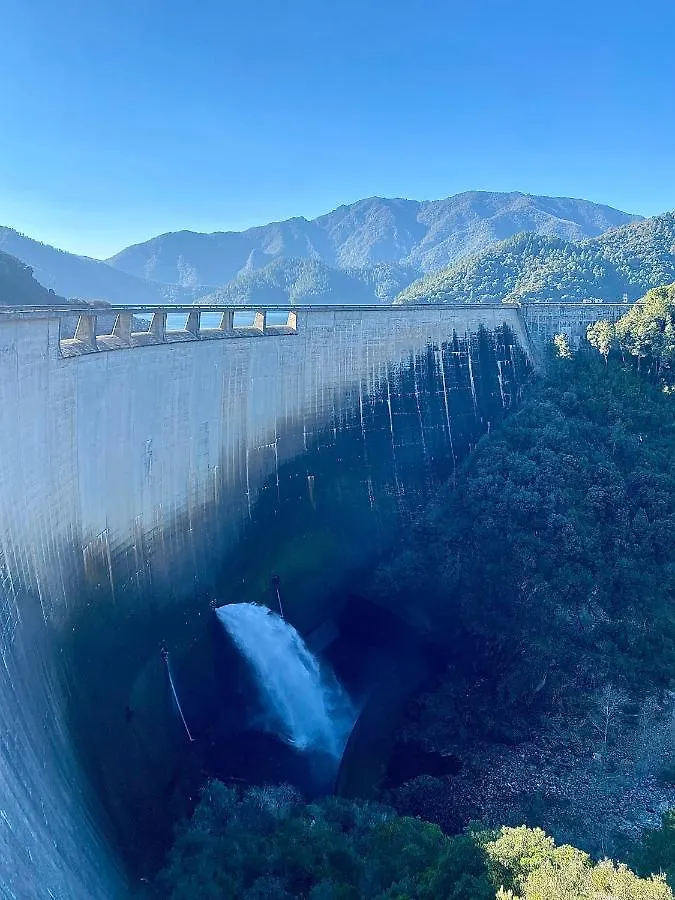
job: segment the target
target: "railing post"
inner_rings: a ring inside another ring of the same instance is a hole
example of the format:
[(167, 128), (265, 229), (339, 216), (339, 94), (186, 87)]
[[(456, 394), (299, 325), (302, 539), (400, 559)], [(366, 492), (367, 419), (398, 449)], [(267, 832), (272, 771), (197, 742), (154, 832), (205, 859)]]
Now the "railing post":
[(97, 350), (96, 334), (97, 328), (97, 315), (84, 314), (79, 316), (74, 338), (84, 344), (89, 350), (93, 351)]
[(154, 312), (149, 332), (158, 342), (163, 343), (166, 339), (166, 326), (167, 312), (164, 310)]
[(200, 331), (200, 310), (194, 309), (189, 312), (186, 324), (186, 331), (198, 339)]
[(113, 329), (112, 334), (120, 340), (124, 345), (130, 345), (131, 341), (132, 317), (133, 313), (118, 313)]
[(256, 312), (254, 323), (254, 328), (264, 334), (266, 329), (266, 318), (267, 312), (264, 310), (260, 310)]
[(220, 323), (218, 327), (221, 331), (233, 332), (234, 314), (234, 310), (226, 310), (222, 315)]

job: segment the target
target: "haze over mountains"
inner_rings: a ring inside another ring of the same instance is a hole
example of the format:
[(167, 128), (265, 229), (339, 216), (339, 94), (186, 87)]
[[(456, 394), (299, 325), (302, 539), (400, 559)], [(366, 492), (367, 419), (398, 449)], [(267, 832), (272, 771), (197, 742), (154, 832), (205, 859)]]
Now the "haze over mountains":
[(107, 261), (113, 266), (133, 276), (190, 287), (202, 284), (224, 285), (242, 272), (257, 270), (277, 258), (317, 259), (335, 268), (364, 267), (384, 262), (410, 266), (422, 272), (433, 271), (519, 232), (528, 231), (576, 240), (594, 236), (636, 218), (628, 214), (582, 200), (547, 198), (515, 193), (472, 192), (437, 201), (420, 202), (411, 200), (372, 198), (341, 207), (312, 221), (300, 217), (239, 232), (196, 233), (192, 232), (169, 233), (125, 249)]
[(491, 246), (494, 242), (527, 231), (571, 241), (596, 236), (611, 228), (640, 218), (586, 200), (540, 197), (519, 193), (471, 192), (436, 201), (371, 198), (341, 207), (314, 220), (295, 218), (238, 232), (204, 234), (186, 231), (166, 234), (127, 248), (106, 261), (63, 252), (4, 227), (0, 229), (0, 249), (30, 265), (39, 283), (65, 297), (133, 304), (212, 302), (265, 303), (389, 302), (419, 275), (432, 272)]
[(101, 261), (59, 250), (51, 246), (32, 239), (8, 227), (0, 227), (0, 250), (15, 257), (32, 268), (35, 278), (44, 286), (65, 297), (89, 300), (104, 300), (117, 304), (132, 303), (136, 304), (191, 303), (195, 298), (194, 292), (175, 286), (155, 284), (119, 271)]

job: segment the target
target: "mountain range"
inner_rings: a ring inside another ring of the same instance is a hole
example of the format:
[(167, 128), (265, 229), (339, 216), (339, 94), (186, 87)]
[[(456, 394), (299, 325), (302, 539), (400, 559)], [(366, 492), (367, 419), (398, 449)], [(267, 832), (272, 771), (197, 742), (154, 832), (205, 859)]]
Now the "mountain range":
[(533, 234), (521, 234), (496, 244), (480, 253), (418, 280), (403, 291), (394, 302), (431, 302), (456, 303), (518, 301), (550, 301), (617, 300), (626, 294), (629, 300), (636, 300), (649, 289), (675, 281), (675, 213), (667, 213), (611, 230), (593, 239), (575, 242)]
[(584, 200), (542, 197), (519, 193), (468, 192), (438, 201), (372, 198), (341, 207), (315, 219), (295, 218), (238, 232), (199, 233), (184, 231), (165, 234), (125, 249), (105, 261), (68, 253), (27, 237), (8, 227), (0, 228), (0, 248), (30, 266), (40, 284), (65, 297), (133, 304), (189, 303), (209, 297), (224, 302), (269, 302), (388, 302), (419, 275), (429, 273), (490, 247), (495, 242), (526, 230), (570, 241), (593, 237), (639, 217)]
[(189, 287), (206, 284), (224, 285), (241, 273), (258, 270), (277, 258), (315, 259), (337, 269), (369, 267), (379, 263), (396, 263), (423, 272), (433, 271), (521, 231), (529, 231), (576, 240), (597, 235), (637, 217), (587, 201), (533, 196), (519, 193), (469, 192), (442, 200), (422, 202), (402, 199), (369, 198), (338, 209), (310, 221), (300, 217), (239, 232), (196, 233), (192, 232), (169, 233), (125, 249), (106, 261), (112, 266), (133, 276)]
[(30, 267), (36, 279), (45, 287), (65, 297), (87, 300), (103, 300), (117, 304), (163, 304), (176, 303), (189, 304), (207, 289), (196, 292), (179, 286), (158, 284), (120, 271), (100, 260), (63, 251), (28, 237), (9, 227), (0, 227), (0, 251), (11, 255)]

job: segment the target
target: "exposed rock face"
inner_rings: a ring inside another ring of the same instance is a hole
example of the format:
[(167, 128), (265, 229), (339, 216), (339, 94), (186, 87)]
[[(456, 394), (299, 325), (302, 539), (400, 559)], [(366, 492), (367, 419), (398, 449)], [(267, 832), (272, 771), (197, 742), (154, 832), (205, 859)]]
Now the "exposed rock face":
[[(505, 716), (500, 710), (486, 711), (480, 688), (474, 692), (459, 682), (455, 720), (447, 719), (433, 736), (419, 730), (417, 722), (409, 720), (401, 731), (401, 739), (460, 761), (461, 767), (457, 774), (439, 778), (424, 774), (392, 791), (390, 798), (401, 812), (434, 820), (450, 831), (457, 831), (476, 818), (494, 826), (526, 824), (542, 827), (560, 842), (569, 842), (597, 856), (620, 855), (627, 841), (637, 840), (644, 828), (659, 826), (662, 811), (675, 806), (675, 694), (652, 695), (635, 703), (609, 686), (598, 691), (587, 711), (537, 711), (528, 727), (524, 715)], [(484, 723), (474, 731), (472, 717)]]

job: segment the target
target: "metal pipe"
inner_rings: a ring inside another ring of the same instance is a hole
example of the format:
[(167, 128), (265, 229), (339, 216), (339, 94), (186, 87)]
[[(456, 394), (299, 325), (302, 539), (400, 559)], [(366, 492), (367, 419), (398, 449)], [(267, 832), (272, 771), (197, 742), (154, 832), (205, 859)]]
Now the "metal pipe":
[(194, 739), (191, 734), (184, 715), (177, 693), (173, 679), (169, 659), (169, 653), (168, 648), (164, 645), (161, 650), (161, 655), (165, 662), (167, 670), (169, 681), (173, 696), (186, 732), (190, 742), (194, 742)]
[(281, 600), (280, 591), (280, 579), (278, 575), (272, 575), (272, 584), (275, 589), (280, 613), (281, 617), (285, 622), (285, 617)]

